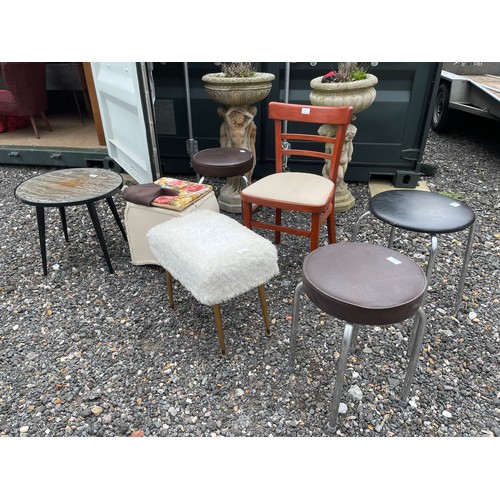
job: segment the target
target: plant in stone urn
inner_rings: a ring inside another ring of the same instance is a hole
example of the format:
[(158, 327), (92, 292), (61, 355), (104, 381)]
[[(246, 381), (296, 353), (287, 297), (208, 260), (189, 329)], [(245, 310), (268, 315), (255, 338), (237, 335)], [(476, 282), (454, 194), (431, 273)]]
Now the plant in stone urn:
[[(251, 63), (221, 63), (221, 72), (205, 74), (202, 78), (207, 95), (216, 102), (222, 105), (217, 111), (222, 120), (220, 131), (220, 147), (236, 147), (246, 149), (252, 152), (253, 158), (253, 167), (246, 175), (250, 183), (256, 160), (255, 142), (256, 138), (256, 127), (254, 120), (257, 113), (257, 108), (254, 104), (266, 98), (270, 92), (276, 75), (257, 71), (255, 65)], [(219, 199), (219, 204), (222, 210), (234, 213), (241, 213), (240, 184), (240, 177), (230, 177), (221, 189)]]
[[(311, 88), (310, 99), (311, 104), (321, 106), (353, 106), (353, 116), (351, 122), (348, 126), (336, 183), (335, 210), (341, 212), (350, 210), (355, 204), (355, 200), (349, 190), (344, 178), (349, 162), (352, 158), (353, 150), (353, 140), (358, 128), (352, 124), (356, 118), (356, 114), (370, 107), (375, 100), (376, 94), (374, 87), (379, 81), (375, 75), (368, 73), (368, 65), (359, 63), (345, 62), (338, 64), (338, 71), (331, 71), (325, 75), (313, 79), (310, 83)], [(333, 137), (337, 131), (335, 126), (325, 124), (320, 127), (318, 134)], [(327, 161), (323, 168), (323, 175), (328, 177), (329, 165)]]

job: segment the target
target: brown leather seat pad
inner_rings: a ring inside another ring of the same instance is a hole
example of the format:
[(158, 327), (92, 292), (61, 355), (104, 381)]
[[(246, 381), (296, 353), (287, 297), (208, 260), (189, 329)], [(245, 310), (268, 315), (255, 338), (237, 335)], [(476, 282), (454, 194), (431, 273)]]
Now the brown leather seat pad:
[(408, 257), (388, 248), (367, 243), (337, 243), (318, 248), (306, 257), (303, 266), (303, 277), (304, 291), (313, 303), (323, 311), (339, 319), (352, 323), (372, 325), (382, 325), (395, 323), (409, 318), (418, 310), (427, 285), (425, 275), (421, 268)]
[(193, 156), (192, 161), (193, 170), (200, 175), (211, 177), (229, 177), (242, 175), (251, 170), (253, 163), (253, 156), (251, 152), (242, 148), (226, 147), (220, 148), (213, 148), (200, 151)]

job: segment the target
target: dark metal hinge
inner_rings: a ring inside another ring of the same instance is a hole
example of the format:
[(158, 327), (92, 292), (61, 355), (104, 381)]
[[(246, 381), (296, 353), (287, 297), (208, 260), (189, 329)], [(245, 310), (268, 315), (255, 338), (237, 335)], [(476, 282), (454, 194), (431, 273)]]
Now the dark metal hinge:
[(400, 156), (403, 159), (408, 160), (412, 160), (416, 161), (419, 160), (421, 151), (419, 150), (421, 149), (405, 149), (407, 150), (402, 150)]

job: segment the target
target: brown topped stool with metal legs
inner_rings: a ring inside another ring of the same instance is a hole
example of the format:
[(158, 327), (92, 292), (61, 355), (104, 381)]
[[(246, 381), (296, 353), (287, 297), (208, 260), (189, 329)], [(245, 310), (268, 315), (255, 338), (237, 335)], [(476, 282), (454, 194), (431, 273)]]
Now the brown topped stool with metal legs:
[(249, 185), (251, 175), (247, 176), (244, 174), (251, 172), (254, 164), (254, 158), (252, 153), (247, 149), (235, 147), (220, 147), (216, 148), (207, 149), (197, 152), (192, 158), (192, 166), (197, 175), (199, 183), (203, 183), (205, 177), (210, 177), (227, 178), (226, 184), (222, 186), (217, 196), (217, 199), (220, 210), (233, 213), (242, 213), (241, 202), (239, 194), (241, 190)]
[(409, 391), (421, 348), (426, 322), (426, 316), (421, 306), (427, 286), (427, 280), (420, 266), (407, 257), (386, 247), (365, 243), (349, 243), (332, 244), (316, 249), (306, 257), (303, 264), (302, 281), (297, 285), (294, 296), (291, 335), (291, 351), (289, 365), (293, 371), (295, 361), (300, 295), (304, 292), (313, 303), (324, 312), (346, 322), (334, 388), (328, 430), (332, 432), (336, 430), (339, 407), (349, 352), (354, 349), (360, 325), (386, 325), (398, 323), (414, 316), (417, 326), (409, 341), (410, 359), (400, 396), (400, 405), (406, 405)]
[(252, 169), (253, 163), (253, 156), (251, 152), (245, 149), (234, 147), (221, 147), (202, 150), (193, 155), (192, 160), (192, 166), (198, 177), (199, 183), (203, 182), (205, 177), (232, 177), (241, 176), (246, 187), (249, 183), (247, 177), (244, 175)]

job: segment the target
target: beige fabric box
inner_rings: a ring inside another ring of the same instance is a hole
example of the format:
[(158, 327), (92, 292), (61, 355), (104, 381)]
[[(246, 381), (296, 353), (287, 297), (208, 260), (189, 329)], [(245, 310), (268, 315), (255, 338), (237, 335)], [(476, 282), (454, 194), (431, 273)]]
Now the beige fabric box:
[(142, 205), (127, 202), (125, 210), (125, 224), (131, 257), (131, 263), (135, 265), (159, 264), (151, 252), (146, 236), (149, 229), (172, 218), (181, 217), (198, 209), (208, 209), (219, 213), (219, 206), (217, 200), (213, 191), (208, 194), (188, 207), (181, 211)]

